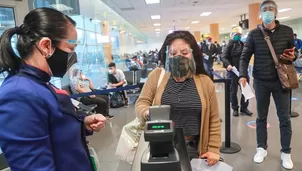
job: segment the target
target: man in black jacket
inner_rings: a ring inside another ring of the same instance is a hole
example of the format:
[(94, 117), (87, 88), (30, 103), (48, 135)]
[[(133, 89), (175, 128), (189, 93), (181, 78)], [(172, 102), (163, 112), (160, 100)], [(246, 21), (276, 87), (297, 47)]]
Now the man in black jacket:
[[(290, 91), (282, 88), (281, 83), (278, 77), (274, 62), (270, 51), (263, 34), (259, 27), (263, 26), (265, 31), (269, 36), (280, 62), (290, 63), (295, 59), (294, 50), (293, 30), (289, 27), (281, 24), (275, 20), (278, 11), (276, 3), (271, 0), (265, 0), (260, 6), (260, 10), (263, 22), (264, 23), (249, 33), (246, 43), (244, 47), (240, 61), (240, 82), (245, 86), (248, 74), (247, 71), (251, 56), (254, 54), (254, 70), (253, 68), (254, 86), (257, 103), (257, 111), (258, 115), (257, 120), (257, 142), (258, 146), (256, 155), (254, 157), (254, 163), (262, 163), (267, 154), (267, 119), (270, 102), (271, 93), (274, 99), (280, 124), (281, 144), (282, 148), (281, 153), (282, 166), (287, 169), (293, 169), (293, 163), (291, 159), (291, 147), (290, 149), (292, 133), (290, 114)], [(286, 49), (291, 52), (284, 53)]]
[[(233, 112), (233, 116), (238, 117), (239, 115), (238, 108), (239, 110), (237, 94), (238, 90), (238, 85), (239, 78), (236, 74), (232, 72), (233, 67), (235, 67), (239, 70), (239, 64), (240, 58), (243, 48), (243, 42), (241, 42), (242, 29), (238, 26), (237, 26), (233, 28), (231, 33), (230, 36), (232, 38), (226, 46), (222, 54), (222, 59), (224, 66), (227, 70), (229, 73), (231, 77), (231, 100)], [(248, 99), (246, 102), (244, 97), (242, 94), (241, 100), (240, 113), (245, 115), (252, 116), (252, 112), (248, 110), (248, 106), (249, 102)]]
[(209, 37), (208, 37), (206, 42), (207, 43), (203, 45), (202, 50), (204, 58), (204, 62), (205, 70), (207, 71), (213, 81), (213, 76), (214, 78), (212, 71), (213, 73), (213, 68), (214, 56), (216, 55), (217, 51), (217, 50), (216, 46), (212, 43), (212, 39)]

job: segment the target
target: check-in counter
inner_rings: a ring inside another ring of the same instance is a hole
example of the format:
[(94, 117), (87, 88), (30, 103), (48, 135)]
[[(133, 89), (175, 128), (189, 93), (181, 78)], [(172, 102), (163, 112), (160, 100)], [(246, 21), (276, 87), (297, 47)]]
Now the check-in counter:
[[(189, 159), (187, 152), (187, 148), (186, 147), (182, 129), (175, 129), (175, 147), (177, 150), (179, 154), (181, 169), (181, 171), (192, 171)], [(144, 152), (148, 147), (149, 146), (149, 142), (145, 142), (144, 135), (144, 133), (143, 132), (140, 138), (136, 153), (131, 170), (132, 171), (141, 171), (141, 159)]]

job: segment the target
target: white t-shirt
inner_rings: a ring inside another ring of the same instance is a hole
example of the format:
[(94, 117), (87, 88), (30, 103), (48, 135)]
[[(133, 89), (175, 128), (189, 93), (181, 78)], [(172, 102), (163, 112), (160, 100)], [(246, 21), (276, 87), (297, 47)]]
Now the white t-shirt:
[(127, 85), (127, 81), (125, 77), (125, 75), (123, 71), (119, 69), (116, 69), (116, 74), (113, 74), (115, 78), (116, 78), (118, 82), (121, 82), (123, 79), (125, 81), (124, 86)]

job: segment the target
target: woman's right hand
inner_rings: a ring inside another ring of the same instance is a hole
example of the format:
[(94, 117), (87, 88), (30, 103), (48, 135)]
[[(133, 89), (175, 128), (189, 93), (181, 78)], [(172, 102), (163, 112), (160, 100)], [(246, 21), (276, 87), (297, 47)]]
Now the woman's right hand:
[(242, 84), (243, 87), (245, 87), (247, 82), (247, 79), (243, 77), (241, 79), (240, 77), (239, 84)]
[(149, 120), (149, 110), (147, 110), (144, 114), (144, 116), (142, 116), (146, 119), (144, 120)]

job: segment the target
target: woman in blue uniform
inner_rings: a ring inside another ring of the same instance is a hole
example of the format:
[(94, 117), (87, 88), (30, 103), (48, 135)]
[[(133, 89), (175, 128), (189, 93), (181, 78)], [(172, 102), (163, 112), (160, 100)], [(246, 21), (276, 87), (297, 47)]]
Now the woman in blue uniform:
[[(86, 143), (85, 136), (88, 132), (97, 131), (104, 127), (105, 119), (102, 115), (94, 115), (83, 117), (77, 115), (73, 106), (67, 93), (54, 87), (49, 83), (51, 76), (58, 77), (63, 77), (72, 63), (75, 53), (77, 34), (75, 27), (75, 23), (71, 18), (56, 10), (47, 8), (40, 8), (32, 11), (26, 15), (22, 25), (18, 27), (6, 30), (2, 35), (0, 39), (0, 72), (6, 72), (10, 74), (3, 83), (0, 89), (0, 145), (12, 171), (34, 170), (45, 171), (92, 171), (93, 167), (90, 160), (90, 157)], [(11, 38), (18, 34), (17, 49), (20, 57), (17, 56), (11, 46)]]

